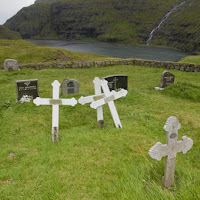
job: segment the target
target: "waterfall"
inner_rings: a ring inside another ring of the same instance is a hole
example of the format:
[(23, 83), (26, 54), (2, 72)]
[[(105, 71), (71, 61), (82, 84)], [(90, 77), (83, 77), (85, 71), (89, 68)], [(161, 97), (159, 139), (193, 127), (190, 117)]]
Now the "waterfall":
[(176, 5), (163, 17), (159, 23), (151, 32), (147, 41), (146, 40), (146, 45), (149, 45), (151, 42), (155, 31), (159, 29), (162, 24), (167, 20), (170, 15), (180, 7), (187, 2), (186, 0), (182, 2), (181, 3)]

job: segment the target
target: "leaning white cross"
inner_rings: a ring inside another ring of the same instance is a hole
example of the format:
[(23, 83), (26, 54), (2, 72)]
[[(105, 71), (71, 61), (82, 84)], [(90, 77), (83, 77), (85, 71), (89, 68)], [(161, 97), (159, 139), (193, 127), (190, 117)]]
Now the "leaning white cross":
[[(108, 82), (105, 80), (100, 80), (97, 76), (93, 81), (95, 88), (95, 95), (85, 97), (81, 97), (78, 101), (79, 103), (83, 105), (87, 103), (91, 103), (90, 106), (92, 108), (97, 109), (97, 120), (100, 128), (102, 128), (104, 125), (103, 114), (103, 109), (102, 107), (103, 105), (108, 103), (109, 108), (114, 122), (116, 128), (122, 128), (122, 127), (116, 108), (113, 101), (123, 96), (125, 97), (127, 94), (127, 90), (121, 89), (122, 90), (118, 92), (114, 91), (110, 92), (108, 85)], [(104, 93), (101, 93), (101, 87), (102, 89)]]
[(178, 135), (178, 131), (181, 127), (181, 125), (176, 117), (172, 116), (166, 121), (165, 127), (164, 125), (164, 130), (167, 131), (167, 144), (163, 144), (159, 142), (156, 143), (149, 151), (150, 158), (151, 157), (159, 161), (165, 156), (167, 157), (166, 160), (164, 177), (163, 178), (163, 186), (166, 188), (172, 187), (174, 182), (174, 174), (175, 170), (176, 154), (181, 151), (184, 155), (187, 151), (189, 151), (193, 145), (193, 140), (185, 136), (182, 137), (182, 140), (178, 141), (177, 142)]
[(55, 142), (58, 140), (58, 135), (59, 117), (59, 105), (69, 105), (74, 106), (77, 104), (77, 100), (75, 98), (67, 99), (59, 99), (59, 91), (60, 83), (56, 80), (52, 83), (53, 89), (53, 98), (42, 98), (38, 97), (33, 101), (37, 106), (42, 105), (52, 105), (52, 141)]

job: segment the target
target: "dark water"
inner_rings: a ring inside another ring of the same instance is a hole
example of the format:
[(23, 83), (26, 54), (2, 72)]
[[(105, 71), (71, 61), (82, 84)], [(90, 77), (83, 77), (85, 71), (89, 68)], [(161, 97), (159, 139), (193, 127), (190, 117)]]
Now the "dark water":
[(38, 45), (46, 45), (52, 47), (56, 47), (63, 48), (69, 50), (73, 52), (81, 52), (98, 54), (107, 56), (111, 57), (126, 58), (147, 59), (147, 60), (168, 61), (177, 61), (184, 57), (192, 55), (190, 54), (192, 53), (183, 52), (181, 51), (168, 48), (164, 48), (145, 46), (126, 45), (109, 43), (99, 42), (78, 41), (56, 40), (28, 40)]

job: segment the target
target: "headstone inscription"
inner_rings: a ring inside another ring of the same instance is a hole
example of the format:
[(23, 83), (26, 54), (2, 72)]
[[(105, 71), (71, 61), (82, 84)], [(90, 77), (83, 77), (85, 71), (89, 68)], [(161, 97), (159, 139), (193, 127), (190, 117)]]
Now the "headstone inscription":
[(18, 61), (13, 59), (6, 59), (4, 62), (4, 69), (5, 71), (12, 70), (19, 70), (18, 63)]
[[(78, 101), (79, 103), (83, 105), (87, 103), (91, 103), (90, 106), (92, 108), (97, 109), (97, 119), (99, 127), (102, 128), (104, 127), (103, 112), (102, 106), (105, 104), (108, 104), (114, 123), (116, 128), (122, 128), (122, 127), (117, 111), (115, 106), (114, 101), (115, 100), (123, 96), (125, 97), (127, 94), (127, 90), (122, 89), (118, 92), (114, 91), (114, 90), (110, 92), (107, 81), (103, 79), (104, 80), (101, 80), (97, 77), (96, 77), (93, 82), (95, 86), (95, 95), (85, 97), (81, 97)], [(101, 87), (102, 89), (104, 93), (101, 93)]]
[(175, 78), (174, 74), (171, 73), (167, 71), (163, 71), (165, 72), (162, 72), (160, 86), (160, 88), (164, 88), (168, 86), (169, 86), (169, 85), (174, 83)]
[(38, 97), (35, 99), (34, 99), (33, 103), (37, 105), (37, 106), (42, 105), (52, 105), (52, 140), (53, 142), (57, 142), (58, 140), (58, 136), (59, 118), (59, 105), (67, 105), (74, 106), (77, 104), (77, 100), (75, 98), (67, 99), (59, 99), (59, 91), (60, 83), (56, 80), (52, 83), (53, 89), (53, 98), (42, 98)]
[(17, 97), (17, 101), (19, 102), (24, 96), (29, 97), (33, 99), (34, 99), (39, 96), (38, 81), (38, 79), (30, 79), (28, 80), (18, 80), (16, 81)]
[(108, 76), (101, 78), (108, 81), (108, 86), (110, 90), (110, 91), (119, 89), (123, 89), (127, 90), (128, 86), (128, 76), (126, 75), (112, 75)]
[(159, 161), (165, 156), (166, 157), (165, 170), (163, 180), (163, 185), (165, 188), (169, 188), (173, 186), (174, 180), (175, 165), (176, 159), (176, 155), (178, 152), (182, 152), (184, 154), (192, 148), (193, 144), (193, 140), (185, 136), (182, 137), (182, 140), (178, 141), (177, 142), (178, 136), (178, 131), (181, 127), (181, 125), (176, 117), (172, 116), (170, 117), (169, 117), (165, 124), (164, 129), (167, 133), (167, 144), (163, 144), (159, 142), (156, 143), (149, 151), (150, 158), (151, 157)]
[(66, 79), (62, 82), (61, 87), (61, 93), (62, 95), (71, 94), (77, 94), (79, 91), (79, 82), (77, 80), (73, 79)]

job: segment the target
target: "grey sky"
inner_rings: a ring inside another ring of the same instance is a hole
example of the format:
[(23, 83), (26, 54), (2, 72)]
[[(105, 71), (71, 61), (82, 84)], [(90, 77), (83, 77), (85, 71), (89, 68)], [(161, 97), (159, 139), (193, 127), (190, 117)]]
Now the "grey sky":
[(0, 25), (5, 23), (7, 19), (11, 18), (14, 15), (20, 10), (22, 9), (20, 8), (26, 7), (34, 3), (36, 1), (34, 0), (0, 0)]

